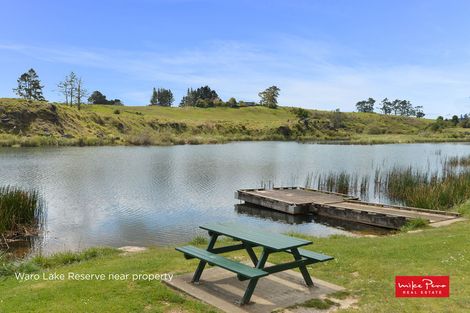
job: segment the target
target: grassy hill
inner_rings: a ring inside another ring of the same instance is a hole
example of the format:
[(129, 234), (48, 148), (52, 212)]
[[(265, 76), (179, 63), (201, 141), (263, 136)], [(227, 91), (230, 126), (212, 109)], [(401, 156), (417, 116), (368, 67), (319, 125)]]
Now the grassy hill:
[(252, 140), (279, 140), (322, 141), (339, 140), (352, 143), (380, 143), (436, 141), (470, 141), (470, 131), (456, 127), (441, 128), (432, 131), (432, 120), (395, 116), (388, 116), (372, 113), (345, 113), (311, 110), (302, 110), (286, 107), (271, 109), (260, 107), (228, 108), (178, 108), (139, 106), (133, 107), (102, 105), (84, 105), (80, 111), (76, 108), (55, 103), (34, 102), (30, 103), (18, 99), (0, 98), (0, 146), (85, 145), (157, 145), (219, 143), (231, 141)]

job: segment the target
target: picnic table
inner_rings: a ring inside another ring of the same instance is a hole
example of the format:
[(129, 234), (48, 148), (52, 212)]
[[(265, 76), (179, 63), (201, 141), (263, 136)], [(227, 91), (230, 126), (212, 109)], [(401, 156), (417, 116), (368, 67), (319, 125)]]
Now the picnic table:
[[(196, 258), (200, 260), (199, 264), (194, 274), (191, 282), (195, 283), (199, 282), (206, 264), (217, 266), (236, 273), (239, 280), (249, 280), (246, 290), (240, 302), (241, 305), (249, 303), (258, 281), (262, 277), (275, 273), (295, 268), (299, 268), (307, 286), (313, 286), (313, 282), (307, 270), (306, 266), (316, 263), (332, 260), (333, 257), (308, 250), (301, 249), (299, 248), (313, 243), (311, 241), (279, 234), (264, 232), (257, 230), (238, 224), (219, 223), (217, 224), (203, 225), (199, 227), (209, 232), (210, 239), (206, 250), (191, 246), (178, 247), (175, 249), (185, 254), (184, 255), (186, 259)], [(238, 250), (245, 250), (253, 263), (253, 267), (242, 263), (231, 260), (220, 255), (220, 254)], [(288, 253), (293, 256), (293, 260), (289, 262), (273, 265), (265, 266), (269, 255), (276, 252)], [(221, 236), (229, 237), (240, 243), (227, 246), (215, 247), (217, 239)], [(259, 259), (253, 248), (261, 247), (261, 253)]]

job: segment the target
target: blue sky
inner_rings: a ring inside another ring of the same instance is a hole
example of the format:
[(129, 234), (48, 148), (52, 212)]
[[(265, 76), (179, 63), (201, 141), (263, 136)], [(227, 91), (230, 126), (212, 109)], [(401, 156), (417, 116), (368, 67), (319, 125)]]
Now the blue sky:
[(110, 98), (119, 98), (129, 105), (143, 105), (149, 102), (152, 86), (171, 88), (178, 104), (186, 89), (208, 84), (225, 100), (231, 96), (248, 101), (258, 100), (258, 92), (274, 84), (281, 88), (280, 103), (284, 105), (333, 110), (352, 111), (356, 102), (368, 97), (410, 99), (414, 105), (423, 105), (428, 116), (470, 113), (470, 1), (195, 1), (190, 0), (160, 1), (141, 0), (91, 1), (1, 1), (0, 27), (0, 97), (12, 97), (17, 77), (31, 67), (35, 68), (45, 86), (45, 97), (53, 101), (61, 100), (54, 87), (68, 72), (73, 71), (83, 78), (89, 91), (100, 90)]

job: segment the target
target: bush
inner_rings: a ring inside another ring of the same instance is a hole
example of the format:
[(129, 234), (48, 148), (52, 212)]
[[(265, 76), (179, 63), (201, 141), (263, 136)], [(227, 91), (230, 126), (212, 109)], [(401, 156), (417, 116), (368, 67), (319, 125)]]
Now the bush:
[(386, 131), (387, 130), (381, 127), (375, 126), (373, 126), (368, 129), (368, 134), (375, 135), (384, 134)]

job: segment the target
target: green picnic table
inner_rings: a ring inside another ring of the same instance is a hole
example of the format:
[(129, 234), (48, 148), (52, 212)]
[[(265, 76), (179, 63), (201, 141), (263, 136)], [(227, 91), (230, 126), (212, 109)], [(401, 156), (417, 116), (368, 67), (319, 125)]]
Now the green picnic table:
[[(206, 264), (217, 266), (236, 273), (239, 280), (249, 280), (246, 290), (239, 304), (248, 304), (260, 278), (271, 274), (295, 268), (299, 268), (307, 286), (313, 286), (312, 280), (307, 270), (306, 266), (312, 264), (332, 260), (333, 257), (308, 250), (298, 248), (312, 244), (311, 241), (292, 237), (284, 235), (259, 231), (239, 224), (227, 223), (220, 223), (216, 224), (204, 225), (199, 227), (209, 232), (210, 239), (206, 250), (191, 246), (182, 246), (175, 249), (183, 253), (186, 259), (198, 258), (200, 261), (191, 282), (196, 284), (200, 279)], [(238, 250), (245, 250), (250, 258), (254, 267), (238, 262), (231, 260), (220, 255), (220, 254)], [(293, 256), (293, 260), (289, 262), (269, 266), (265, 266), (269, 255), (277, 252), (289, 253)], [(241, 243), (215, 248), (216, 241), (221, 236), (229, 237)], [(259, 259), (253, 249), (255, 247), (261, 247), (262, 249)]]

